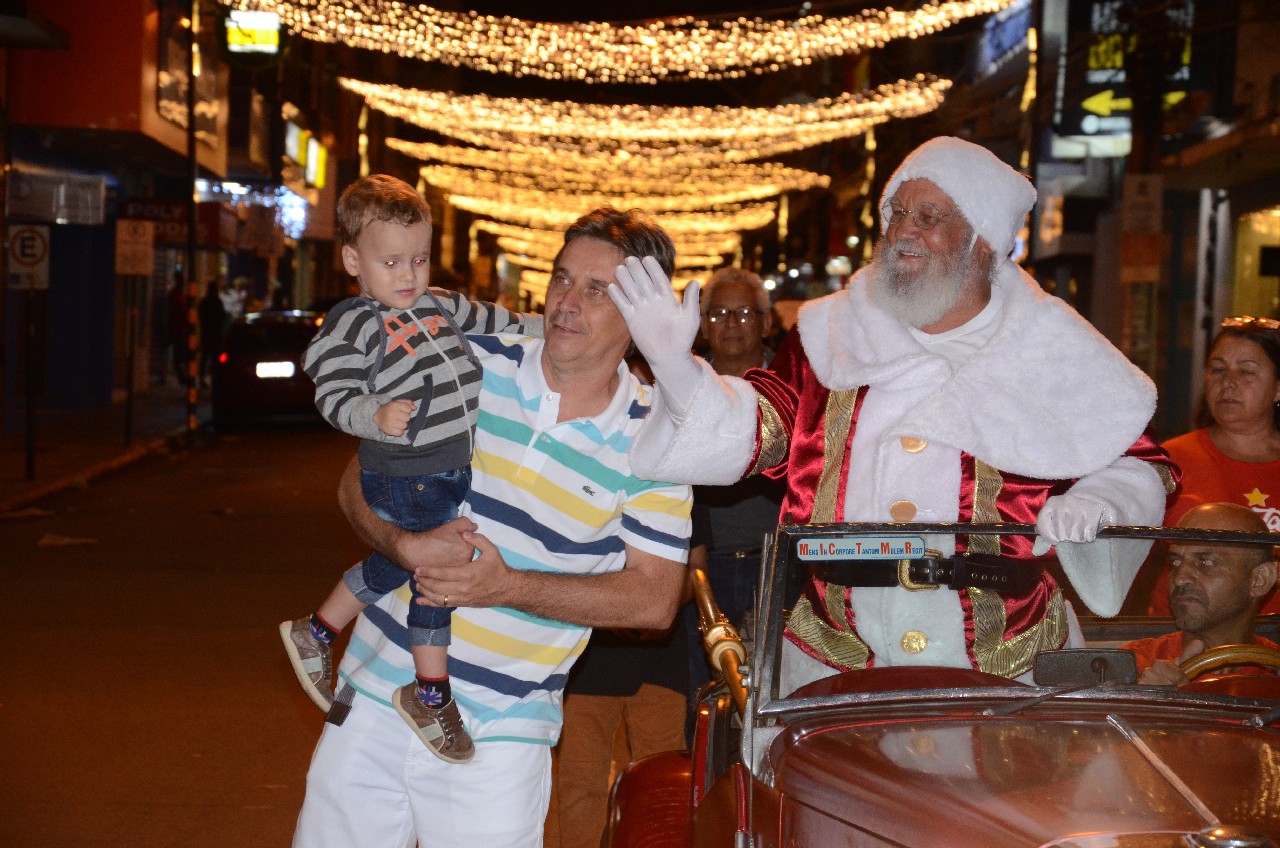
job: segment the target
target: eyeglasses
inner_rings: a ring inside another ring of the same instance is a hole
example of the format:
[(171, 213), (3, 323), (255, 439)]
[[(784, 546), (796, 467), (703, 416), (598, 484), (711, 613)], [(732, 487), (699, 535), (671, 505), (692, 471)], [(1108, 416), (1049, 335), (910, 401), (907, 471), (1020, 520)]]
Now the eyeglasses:
[(763, 313), (759, 310), (748, 307), (736, 309), (721, 308), (708, 309), (707, 318), (710, 323), (727, 323), (731, 316), (737, 323), (744, 324)]
[(888, 225), (900, 224), (909, 214), (918, 228), (922, 230), (929, 230), (957, 214), (956, 210), (944, 214), (940, 208), (931, 203), (920, 203), (913, 209), (909, 209), (889, 200), (882, 208), (882, 212)]
[(1265, 317), (1245, 316), (1233, 316), (1224, 319), (1220, 325), (1221, 327), (1240, 328), (1252, 326), (1256, 326), (1272, 330), (1276, 330), (1280, 329), (1280, 320)]

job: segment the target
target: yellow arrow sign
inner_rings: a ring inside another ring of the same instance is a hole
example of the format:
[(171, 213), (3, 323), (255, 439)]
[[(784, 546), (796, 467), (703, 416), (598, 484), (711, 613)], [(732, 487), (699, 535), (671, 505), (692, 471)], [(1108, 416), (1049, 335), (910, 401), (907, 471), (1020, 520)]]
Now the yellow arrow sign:
[[(1116, 97), (1113, 90), (1106, 90), (1085, 99), (1082, 103), (1082, 107), (1087, 111), (1103, 116), (1110, 116), (1113, 112), (1132, 111), (1132, 99), (1128, 97)], [(1163, 106), (1166, 110), (1186, 98), (1186, 91), (1168, 92), (1163, 96)]]

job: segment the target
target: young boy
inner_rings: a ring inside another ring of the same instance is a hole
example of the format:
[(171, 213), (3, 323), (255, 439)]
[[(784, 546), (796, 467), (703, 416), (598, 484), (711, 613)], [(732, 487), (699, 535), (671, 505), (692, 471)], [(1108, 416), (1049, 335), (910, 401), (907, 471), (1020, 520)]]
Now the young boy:
[[(361, 439), (358, 452), (364, 497), (374, 513), (409, 530), (427, 530), (454, 518), (470, 486), (470, 460), (482, 372), (462, 333), (522, 332), (541, 336), (542, 317), (517, 315), (495, 305), (468, 301), (455, 292), (429, 288), (429, 264), (432, 232), (429, 206), (409, 185), (388, 175), (371, 175), (352, 184), (341, 195), (336, 212), (344, 269), (358, 280), (363, 296), (346, 299), (331, 310), (306, 353), (304, 367), (316, 384), (316, 404), (332, 425)], [(410, 603), (408, 625), (417, 681), (396, 690), (393, 706), (434, 754), (449, 762), (468, 762), (475, 753), (451, 694), (447, 668), (450, 609)], [(333, 701), (331, 642), (368, 604), (404, 585), (410, 575), (376, 552), (348, 571), (311, 618), (282, 622), (280, 632), (299, 681), (315, 703), (327, 712)]]

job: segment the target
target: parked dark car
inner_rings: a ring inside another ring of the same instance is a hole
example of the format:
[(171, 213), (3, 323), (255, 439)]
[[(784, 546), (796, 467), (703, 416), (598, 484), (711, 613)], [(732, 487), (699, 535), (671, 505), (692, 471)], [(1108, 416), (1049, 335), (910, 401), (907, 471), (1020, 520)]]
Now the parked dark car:
[(302, 359), (305, 349), (318, 330), (323, 318), (323, 313), (298, 310), (251, 312), (235, 320), (226, 333), (222, 350), (214, 366), (211, 401), (213, 425), (218, 432), (234, 429), (249, 421), (283, 416), (311, 422), (321, 420), (314, 403), (314, 384), (302, 369)]
[[(777, 528), (763, 557), (757, 633), (748, 663), (731, 625), (719, 615), (703, 583), (696, 588), (709, 653), (721, 673), (721, 684), (702, 690), (691, 752), (668, 752), (630, 764), (611, 793), (606, 843), (613, 848), (695, 846), (730, 848), (834, 848), (838, 846), (1147, 848), (1280, 847), (1280, 676), (1224, 673), (1202, 676), (1179, 688), (1137, 685), (1132, 653), (1115, 649), (1116, 642), (1169, 630), (1170, 621), (1150, 621), (1147, 633), (1132, 619), (1119, 628), (1082, 621), (1089, 649), (1038, 654), (1033, 685), (969, 669), (897, 666), (837, 673), (789, 693), (778, 691), (780, 647), (787, 614), (810, 567), (858, 567), (858, 561), (806, 563), (801, 555), (834, 540), (846, 552), (853, 538), (924, 534), (923, 525), (814, 525)], [(1238, 646), (1223, 646), (1182, 664), (1192, 676), (1242, 662)], [(1260, 648), (1246, 663), (1276, 667), (1280, 653)], [(1145, 528), (1109, 528), (1159, 539), (1180, 532)], [(1275, 537), (1253, 533), (1251, 543), (1271, 544)], [(990, 525), (982, 532), (1008, 532), (1013, 525)], [(1260, 631), (1270, 634), (1276, 622), (1263, 622)]]

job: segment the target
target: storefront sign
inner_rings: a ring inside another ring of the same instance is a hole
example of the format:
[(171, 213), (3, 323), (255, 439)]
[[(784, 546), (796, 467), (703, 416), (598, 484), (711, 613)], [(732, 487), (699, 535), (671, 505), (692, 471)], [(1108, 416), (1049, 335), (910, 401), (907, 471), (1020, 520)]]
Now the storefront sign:
[(1163, 228), (1163, 176), (1158, 174), (1131, 173), (1124, 176), (1121, 212), (1121, 228), (1123, 233), (1147, 234), (1152, 235), (1161, 233)]
[[(154, 237), (157, 244), (175, 246), (187, 245), (188, 238), (189, 204), (182, 201), (158, 200), (133, 200), (125, 203), (121, 210), (121, 218), (138, 219), (154, 222)], [(235, 250), (238, 222), (234, 211), (227, 204), (212, 202), (201, 202), (196, 206), (196, 246), (203, 249)]]
[(280, 20), (278, 14), (271, 12), (260, 12), (230, 9), (226, 23), (226, 38), (227, 50), (231, 53), (258, 53), (277, 54), (280, 46)]
[(154, 240), (155, 226), (153, 221), (118, 219), (116, 223), (116, 240), (115, 273), (119, 275), (151, 276), (154, 269)]
[[(1067, 38), (1071, 44), (1082, 43), (1088, 46), (1067, 68), (1065, 88), (1071, 95), (1056, 119), (1059, 135), (1128, 135), (1131, 129), (1132, 99), (1125, 67), (1132, 58), (1136, 37), (1124, 19), (1125, 0), (1070, 0)], [(1192, 30), (1195, 13), (1194, 0), (1170, 0), (1166, 10), (1165, 37), (1177, 40), (1181, 48), (1166, 77), (1165, 108), (1170, 107), (1185, 98), (1189, 87), (1203, 88), (1204, 83), (1193, 78)]]

